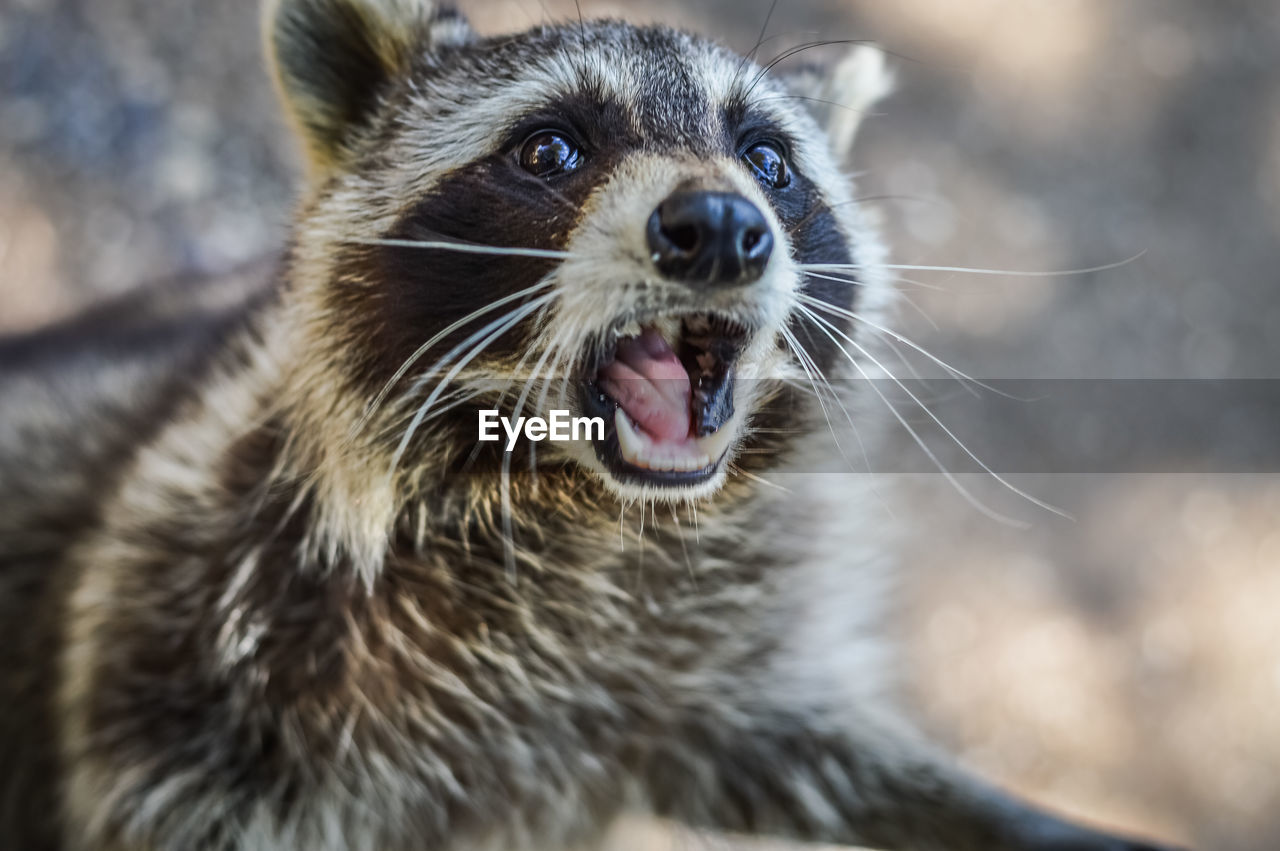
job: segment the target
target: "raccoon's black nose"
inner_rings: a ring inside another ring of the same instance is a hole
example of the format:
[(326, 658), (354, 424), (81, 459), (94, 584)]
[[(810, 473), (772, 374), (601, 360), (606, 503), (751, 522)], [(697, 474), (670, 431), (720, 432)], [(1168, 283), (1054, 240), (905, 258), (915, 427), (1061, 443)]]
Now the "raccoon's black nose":
[(648, 222), (647, 237), (651, 256), (658, 270), (667, 277), (700, 286), (725, 286), (749, 283), (761, 277), (771, 255), (774, 241), (768, 222), (758, 207), (746, 198), (734, 193), (703, 191), (677, 191), (664, 200), (652, 214)]

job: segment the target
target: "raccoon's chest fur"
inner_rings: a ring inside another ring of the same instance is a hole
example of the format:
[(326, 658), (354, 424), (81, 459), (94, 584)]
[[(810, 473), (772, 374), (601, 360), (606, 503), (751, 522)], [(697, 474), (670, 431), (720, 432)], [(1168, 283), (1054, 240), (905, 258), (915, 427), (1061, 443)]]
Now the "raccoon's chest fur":
[[(153, 812), (168, 819), (171, 847), (417, 848), (423, 840), (551, 847), (596, 835), (623, 801), (643, 799), (640, 776), (657, 752), (680, 754), (685, 735), (713, 735), (722, 717), (752, 712), (760, 696), (783, 686), (833, 701), (854, 683), (871, 694), (880, 674), (870, 620), (876, 597), (873, 564), (845, 576), (856, 593), (835, 599), (822, 562), (838, 547), (822, 496), (761, 489), (730, 511), (620, 506), (579, 474), (544, 472), (535, 494), (519, 488), (514, 496), (521, 549), (513, 574), (504, 557), (498, 518), (468, 510), (477, 492), (431, 494), (402, 510), (382, 570), (370, 586), (321, 551), (299, 558), (309, 536), (305, 490), (273, 479), (283, 447), (279, 425), (270, 419), (279, 374), (273, 366), (244, 356), (278, 307), (274, 297), (255, 297), (228, 319), (195, 314), (164, 322), (133, 381), (116, 381), (130, 358), (98, 357), (90, 378), (12, 359), (6, 380), (58, 386), (68, 376), (117, 391), (62, 428), (39, 434), (31, 409), (6, 408), (5, 421), (20, 438), (0, 461), (7, 475), (0, 577), (6, 659), (4, 741), (9, 766), (4, 829), (27, 847), (58, 843), (58, 789), (76, 806), (104, 813)], [(799, 647), (819, 618), (842, 632), (841, 671)], [(90, 744), (125, 761), (99, 770), (90, 757), (69, 775), (62, 755)], [(222, 834), (221, 820), (234, 813), (240, 840)]]
[[(866, 633), (875, 598), (872, 566), (844, 552), (842, 583), (828, 580), (821, 551), (803, 543), (831, 530), (803, 496), (762, 493), (728, 513), (704, 510), (696, 520), (632, 508), (617, 519), (592, 516), (599, 494), (583, 478), (547, 473), (536, 494), (515, 494), (521, 552), (511, 573), (492, 517), (476, 516), (453, 494), (405, 508), (380, 573), (370, 586), (321, 554), (300, 563), (308, 506), (288, 487), (262, 492), (281, 448), (275, 424), (220, 434), (200, 418), (201, 404), (188, 399), (126, 465), (119, 487), (101, 498), (101, 519), (59, 558), (40, 564), (53, 630), (16, 667), (49, 669), (45, 653), (63, 647), (58, 690), (39, 696), (63, 716), (59, 746), (124, 755), (110, 770), (85, 758), (66, 789), (72, 804), (105, 813), (156, 812), (172, 847), (409, 849), (431, 844), (553, 847), (594, 838), (622, 802), (644, 800), (643, 776), (658, 754), (684, 759), (686, 737), (713, 737), (721, 727), (760, 710), (761, 695), (802, 689), (819, 704), (877, 691), (877, 646)], [(188, 467), (174, 467), (155, 446), (190, 445), (197, 434), (211, 441)], [(806, 628), (840, 644), (840, 655), (810, 654)], [(238, 365), (221, 378), (233, 386), (254, 381), (252, 366)], [(573, 504), (548, 497), (577, 491)], [(235, 837), (222, 825), (234, 813)], [(127, 822), (105, 836), (126, 836)]]

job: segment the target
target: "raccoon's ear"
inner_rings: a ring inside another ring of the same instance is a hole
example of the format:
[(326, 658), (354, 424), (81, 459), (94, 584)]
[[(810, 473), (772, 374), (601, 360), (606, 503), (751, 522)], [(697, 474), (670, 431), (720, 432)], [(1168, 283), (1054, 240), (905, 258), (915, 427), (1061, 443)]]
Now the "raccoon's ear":
[(803, 66), (782, 76), (784, 83), (792, 93), (806, 98), (806, 104), (826, 132), (837, 159), (843, 161), (851, 151), (859, 126), (873, 105), (888, 94), (893, 89), (893, 75), (886, 65), (883, 51), (872, 45), (857, 45), (832, 67)]
[(440, 9), (430, 0), (266, 0), (264, 7), (264, 31), (268, 56), (287, 107), (304, 138), (313, 172), (322, 175), (342, 163), (353, 132), (369, 118), (387, 84), (408, 69), (414, 55), (447, 44), (465, 43), (475, 37), (463, 18), (451, 8)]

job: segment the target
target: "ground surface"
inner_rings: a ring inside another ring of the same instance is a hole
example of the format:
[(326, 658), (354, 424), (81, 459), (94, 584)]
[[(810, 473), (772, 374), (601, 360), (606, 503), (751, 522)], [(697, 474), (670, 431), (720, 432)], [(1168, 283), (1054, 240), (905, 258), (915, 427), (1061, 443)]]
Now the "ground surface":
[[(870, 38), (896, 53), (900, 92), (869, 124), (857, 158), (862, 194), (881, 199), (899, 262), (1015, 269), (1065, 269), (1145, 255), (1110, 272), (1049, 278), (902, 273), (939, 289), (903, 284), (920, 311), (904, 311), (900, 326), (935, 353), (978, 377), (1109, 379), (1280, 378), (1280, 78), (1280, 7), (1265, 0), (1206, 3), (1189, 0), (898, 0), (783, 0), (770, 23), (777, 47), (811, 38)], [(1015, 788), (1081, 814), (1192, 840), (1205, 851), (1260, 851), (1280, 844), (1280, 476), (1257, 465), (1208, 462), (1221, 448), (1269, 451), (1280, 431), (1209, 409), (1193, 430), (1143, 384), (1159, 428), (1143, 427), (1136, 439), (1164, 448), (1138, 467), (1072, 467), (1092, 425), (1067, 414), (1041, 432), (978, 405), (938, 410), (960, 434), (1058, 459), (1042, 475), (1016, 477), (1019, 484), (1075, 516), (1074, 523), (1035, 509), (980, 475), (963, 479), (983, 500), (1032, 524), (1024, 531), (984, 519), (939, 475), (900, 476), (908, 497), (896, 510), (920, 530), (907, 545), (904, 682), (927, 728), (975, 767)], [(226, 271), (280, 243), (297, 164), (260, 62), (255, 0), (208, 3), (142, 0), (7, 0), (0, 16), (0, 330), (34, 326), (152, 278)], [(742, 48), (754, 42), (768, 2), (608, 3), (582, 0), (584, 10), (684, 23)], [(463, 3), (486, 32), (525, 26), (546, 14), (538, 0)], [(620, 845), (728, 845), (632, 828)], [(928, 470), (905, 436), (897, 449), (904, 469)], [(572, 4), (547, 2), (556, 15), (573, 15)]]

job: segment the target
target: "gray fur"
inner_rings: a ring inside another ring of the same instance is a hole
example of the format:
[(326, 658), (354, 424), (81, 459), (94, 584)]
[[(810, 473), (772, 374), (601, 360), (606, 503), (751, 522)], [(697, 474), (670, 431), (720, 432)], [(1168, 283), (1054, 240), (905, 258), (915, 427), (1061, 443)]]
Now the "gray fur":
[[(716, 306), (759, 325), (747, 359), (764, 379), (740, 402), (756, 411), (737, 439), (762, 449), (700, 491), (629, 491), (571, 449), (538, 456), (538, 477), (505, 475), (492, 457), (456, 472), (475, 442), (463, 419), (433, 419), (397, 454), (399, 438), (425, 392), (427, 359), (374, 411), (369, 404), (395, 318), (376, 311), (390, 249), (350, 242), (387, 237), (424, 201), (448, 209), (440, 188), (489, 154), (516, 115), (587, 88), (630, 117), (633, 140), (574, 210), (570, 227), (534, 237), (573, 255), (547, 274), (558, 300), (541, 327), (529, 317), (511, 331), (535, 357), (613, 333), (628, 322), (694, 308), (632, 250), (640, 216), (682, 179), (731, 188), (765, 205), (782, 244), (798, 252), (803, 238), (734, 160), (707, 147), (721, 128), (723, 100), (742, 85), (739, 60), (713, 43), (667, 29), (575, 23), (477, 47), (460, 22), (413, 1), (281, 0), (267, 16), (283, 87), (316, 162), (286, 262), (276, 277), (215, 305), (198, 297), (156, 317), (147, 336), (120, 351), (90, 337), (102, 319), (17, 345), (0, 377), (0, 601), (5, 652), (0, 741), (10, 772), (0, 785), (0, 846), (75, 851), (542, 849), (595, 844), (622, 811), (643, 810), (707, 828), (885, 848), (1128, 851), (1155, 848), (1070, 826), (968, 778), (902, 724), (886, 693), (890, 659), (879, 622), (888, 573), (875, 498), (839, 475), (800, 478), (824, 421), (817, 406), (785, 396), (785, 380), (804, 373), (775, 343), (802, 277), (785, 256), (755, 292)], [(814, 184), (812, 207), (860, 265), (859, 308), (875, 315), (888, 304), (878, 245), (836, 164), (854, 135), (847, 122), (824, 131), (768, 77), (769, 117), (795, 140), (795, 162)], [(325, 65), (353, 50), (379, 70), (359, 112)], [(753, 426), (776, 399), (790, 398), (795, 436), (775, 441)], [(512, 359), (486, 353), (455, 384), (507, 377)], [(850, 98), (870, 103), (884, 85), (861, 61)], [(324, 15), (368, 25), (353, 46)], [(799, 484), (791, 493), (760, 483), (773, 475)]]

